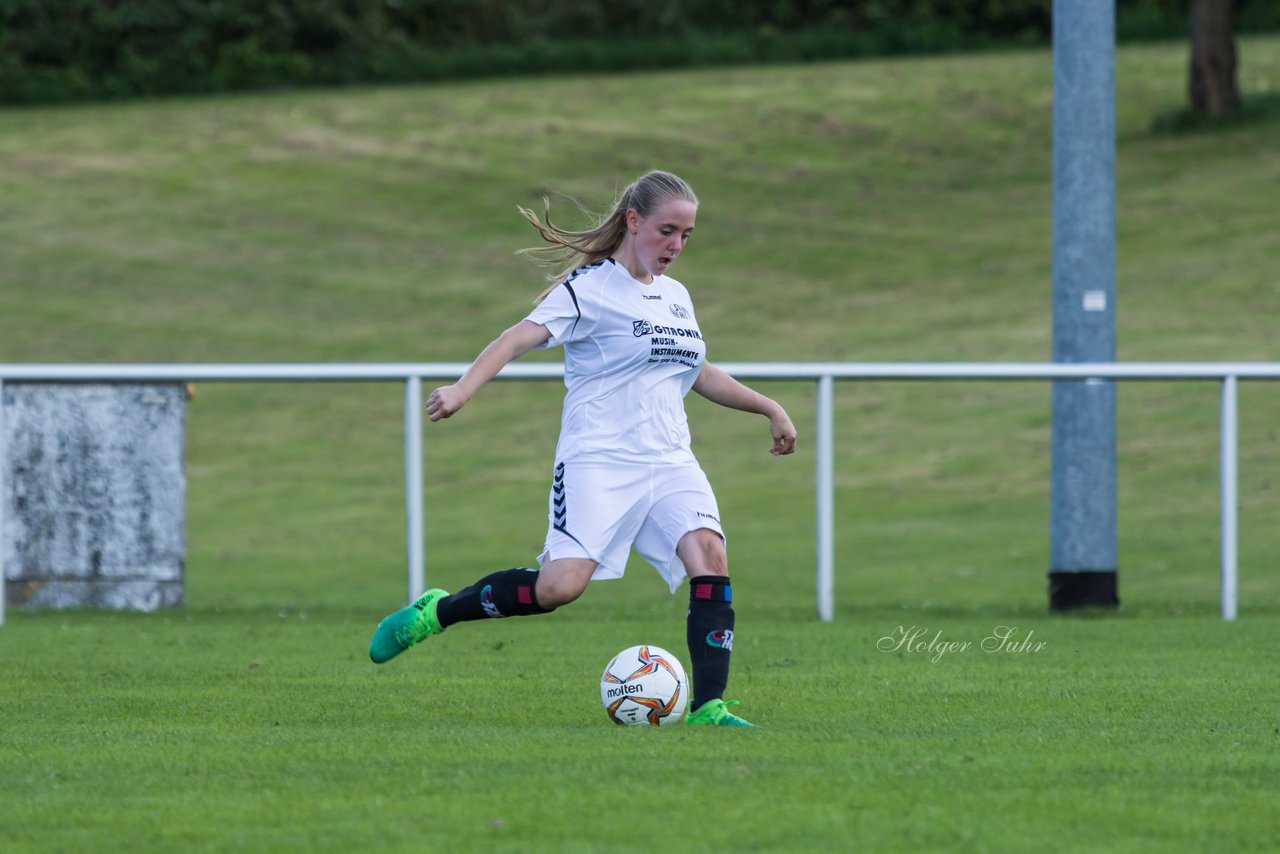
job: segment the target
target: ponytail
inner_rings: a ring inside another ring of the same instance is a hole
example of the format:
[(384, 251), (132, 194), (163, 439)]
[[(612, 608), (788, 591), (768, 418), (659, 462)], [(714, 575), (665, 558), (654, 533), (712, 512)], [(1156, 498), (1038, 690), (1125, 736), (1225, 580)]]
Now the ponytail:
[(535, 303), (541, 302), (562, 280), (575, 270), (611, 257), (622, 243), (626, 233), (626, 212), (631, 209), (646, 217), (661, 203), (669, 199), (685, 200), (697, 205), (698, 201), (691, 187), (679, 177), (668, 172), (654, 171), (646, 174), (628, 186), (616, 200), (609, 214), (599, 219), (594, 227), (580, 231), (564, 229), (552, 223), (550, 216), (550, 199), (544, 196), (542, 218), (529, 209), (518, 206), (518, 210), (533, 226), (547, 245), (522, 249), (519, 253), (534, 256), (534, 261), (551, 268), (546, 278), (552, 283), (536, 298)]

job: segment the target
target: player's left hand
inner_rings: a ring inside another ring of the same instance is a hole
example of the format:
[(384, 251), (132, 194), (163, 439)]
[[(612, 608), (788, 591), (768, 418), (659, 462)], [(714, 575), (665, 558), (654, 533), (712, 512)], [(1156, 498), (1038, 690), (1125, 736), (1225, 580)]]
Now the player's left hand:
[(797, 436), (795, 428), (786, 412), (781, 409), (770, 418), (770, 426), (774, 443), (769, 452), (775, 456), (788, 455), (794, 453)]

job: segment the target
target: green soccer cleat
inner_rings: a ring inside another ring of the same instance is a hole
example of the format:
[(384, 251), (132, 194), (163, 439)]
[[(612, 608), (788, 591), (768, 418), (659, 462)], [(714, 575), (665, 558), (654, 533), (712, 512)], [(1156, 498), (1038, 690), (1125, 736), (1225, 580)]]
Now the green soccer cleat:
[(449, 594), (443, 589), (430, 589), (423, 594), (414, 603), (387, 616), (379, 623), (370, 643), (369, 656), (374, 663), (385, 663), (424, 638), (444, 632), (437, 618), (436, 612), (438, 601)]
[(736, 700), (726, 701), (719, 699), (714, 699), (703, 704), (694, 712), (689, 713), (685, 721), (687, 725), (696, 726), (729, 726), (754, 727), (755, 725), (729, 712), (727, 706), (739, 704)]

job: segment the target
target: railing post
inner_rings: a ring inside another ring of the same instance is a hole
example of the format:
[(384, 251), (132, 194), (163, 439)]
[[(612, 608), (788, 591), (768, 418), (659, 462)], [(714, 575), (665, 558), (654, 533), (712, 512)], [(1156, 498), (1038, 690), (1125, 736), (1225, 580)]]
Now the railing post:
[(404, 423), (405, 427), (405, 465), (407, 558), (408, 570), (408, 601), (412, 602), (425, 591), (423, 515), (424, 511), (423, 488), (422, 419), (422, 404), (421, 377), (415, 375), (406, 378)]
[(5, 613), (6, 573), (4, 565), (5, 547), (5, 509), (7, 502), (7, 489), (6, 485), (7, 467), (7, 455), (4, 393), (4, 380), (0, 376), (0, 627), (4, 624)]
[(834, 619), (834, 492), (833, 431), (833, 377), (828, 374), (820, 377), (818, 381), (815, 429), (816, 461), (817, 538), (817, 611), (820, 621), (829, 622)]
[(1238, 434), (1237, 411), (1237, 376), (1228, 375), (1223, 378), (1221, 393), (1220, 483), (1221, 531), (1221, 612), (1223, 620), (1234, 620), (1237, 615), (1237, 458)]

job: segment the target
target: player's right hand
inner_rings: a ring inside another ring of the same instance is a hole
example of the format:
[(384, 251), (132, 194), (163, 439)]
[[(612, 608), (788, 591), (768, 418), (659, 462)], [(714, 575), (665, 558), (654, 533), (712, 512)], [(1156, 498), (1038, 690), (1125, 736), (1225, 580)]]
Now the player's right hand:
[(450, 417), (464, 406), (467, 399), (456, 385), (449, 385), (440, 387), (432, 391), (428, 397), (425, 408), (429, 419), (433, 422)]

